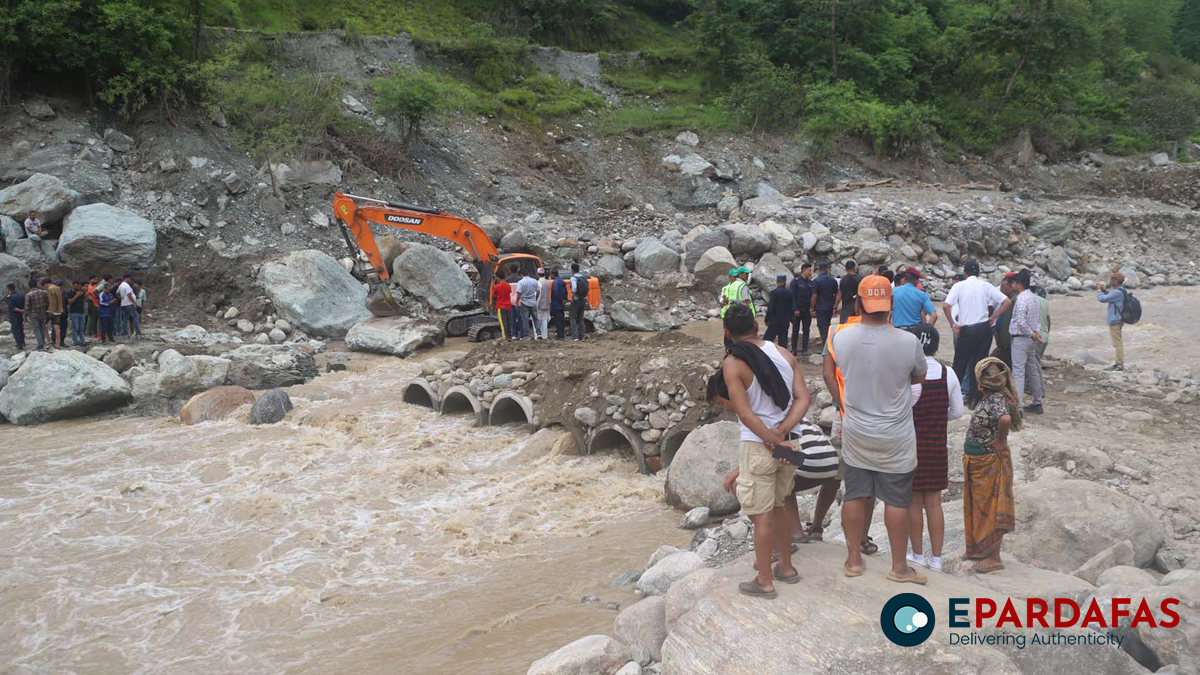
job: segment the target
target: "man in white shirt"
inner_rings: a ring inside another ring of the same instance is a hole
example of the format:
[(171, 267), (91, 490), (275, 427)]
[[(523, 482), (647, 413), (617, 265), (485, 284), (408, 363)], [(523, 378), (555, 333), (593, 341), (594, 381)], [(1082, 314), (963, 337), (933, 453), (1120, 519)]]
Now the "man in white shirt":
[(120, 302), (120, 310), (122, 327), (121, 334), (127, 334), (137, 338), (141, 337), (140, 324), (140, 318), (137, 312), (136, 295), (131, 285), (132, 275), (126, 274), (119, 285), (116, 294)]
[(548, 331), (550, 316), (550, 309), (551, 281), (546, 278), (546, 272), (544, 268), (537, 268), (538, 281), (537, 312), (537, 320), (540, 331), (540, 337), (544, 339), (548, 338)]
[(39, 218), (39, 213), (31, 211), (24, 222), (24, 226), (27, 238), (36, 244), (40, 253), (44, 255), (44, 251), (42, 243), (42, 238), (45, 233)]
[(956, 338), (953, 368), (956, 373), (966, 373), (966, 397), (968, 405), (972, 406), (982, 398), (975, 380), (974, 370), (977, 363), (988, 356), (992, 339), (991, 325), (993, 316), (1009, 299), (996, 287), (979, 277), (979, 264), (975, 261), (967, 261), (964, 266), (965, 279), (954, 285), (943, 303), (943, 311), (951, 326)]

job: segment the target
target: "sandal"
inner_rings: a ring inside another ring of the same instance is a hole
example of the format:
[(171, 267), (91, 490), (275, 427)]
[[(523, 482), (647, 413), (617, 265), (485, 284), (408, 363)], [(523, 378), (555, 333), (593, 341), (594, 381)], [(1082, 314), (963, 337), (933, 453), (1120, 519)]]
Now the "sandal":
[(793, 540), (797, 543), (806, 543), (823, 542), (823, 527), (817, 525), (813, 523), (809, 523), (803, 535), (799, 538)]
[(1005, 569), (1003, 563), (996, 563), (984, 566), (982, 563), (977, 563), (971, 567), (971, 571), (976, 574), (987, 574)]
[(927, 577), (917, 572), (911, 567), (907, 568), (914, 573), (912, 577), (902, 577), (890, 571), (886, 576), (887, 580), (899, 583), (911, 583), (921, 585), (925, 585), (927, 582)]
[(777, 593), (774, 589), (766, 590), (760, 587), (756, 579), (747, 582), (743, 582), (738, 585), (739, 592), (745, 595), (767, 599), (776, 599)]
[(870, 536), (866, 536), (860, 547), (862, 554), (867, 555), (873, 555), (879, 551), (879, 547), (875, 544)]
[(792, 575), (786, 576), (781, 575), (778, 567), (773, 569), (773, 578), (778, 581), (789, 584), (795, 584), (800, 583), (801, 577), (797, 570)]
[(855, 569), (848, 567), (844, 562), (843, 566), (844, 576), (852, 578), (861, 576), (864, 572), (866, 568), (865, 565), (861, 568)]

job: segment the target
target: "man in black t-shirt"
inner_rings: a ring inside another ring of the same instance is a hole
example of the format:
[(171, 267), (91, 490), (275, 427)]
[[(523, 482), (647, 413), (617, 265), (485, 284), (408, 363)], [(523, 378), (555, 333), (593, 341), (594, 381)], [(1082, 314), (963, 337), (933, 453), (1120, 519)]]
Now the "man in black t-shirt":
[(829, 327), (840, 298), (840, 294), (838, 281), (829, 272), (829, 262), (823, 262), (818, 265), (819, 275), (813, 282), (812, 306), (817, 318), (817, 323), (821, 341), (822, 349), (828, 339)]
[(859, 283), (861, 279), (857, 273), (857, 265), (855, 261), (851, 260), (845, 264), (846, 273), (840, 280), (839, 288), (841, 301), (840, 323), (845, 323), (850, 316), (854, 316)]
[(72, 282), (72, 289), (65, 294), (68, 307), (68, 312), (71, 329), (71, 340), (74, 347), (86, 347), (87, 296), (82, 282), (77, 280)]
[(25, 294), (17, 291), (16, 284), (10, 283), (6, 286), (5, 302), (7, 311), (7, 317), (17, 349), (23, 351), (25, 347), (24, 316), (25, 302)]

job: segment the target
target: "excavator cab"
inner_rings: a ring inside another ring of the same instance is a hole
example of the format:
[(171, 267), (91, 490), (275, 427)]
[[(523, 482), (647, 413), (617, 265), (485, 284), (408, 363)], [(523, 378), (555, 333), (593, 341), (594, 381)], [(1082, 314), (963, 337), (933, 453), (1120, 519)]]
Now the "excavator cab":
[(477, 263), (477, 269), (481, 268), (478, 282), (476, 286), (476, 292), (479, 303), (491, 312), (496, 311), (492, 300), (492, 289), (498, 280), (507, 278), (522, 271), (532, 278), (537, 279), (536, 270), (543, 267), (543, 262), (536, 256), (525, 254), (508, 254), (497, 257), (494, 262), (484, 263)]

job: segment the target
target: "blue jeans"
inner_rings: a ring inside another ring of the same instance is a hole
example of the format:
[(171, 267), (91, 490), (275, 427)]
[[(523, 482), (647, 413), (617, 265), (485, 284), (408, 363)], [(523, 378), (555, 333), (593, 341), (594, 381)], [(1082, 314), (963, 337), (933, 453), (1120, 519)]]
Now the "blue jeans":
[(513, 308), (513, 312), (515, 325), (515, 337), (524, 339), (529, 336), (529, 319), (528, 308), (524, 306), (518, 305)]
[(121, 308), (123, 327), (123, 334), (135, 335), (141, 337), (140, 316), (135, 305), (128, 305)]
[(74, 313), (69, 315), (72, 330), (71, 334), (72, 345), (81, 346), (87, 343), (85, 331), (87, 315), (83, 314)]

